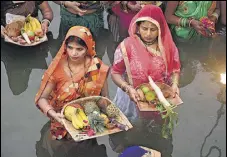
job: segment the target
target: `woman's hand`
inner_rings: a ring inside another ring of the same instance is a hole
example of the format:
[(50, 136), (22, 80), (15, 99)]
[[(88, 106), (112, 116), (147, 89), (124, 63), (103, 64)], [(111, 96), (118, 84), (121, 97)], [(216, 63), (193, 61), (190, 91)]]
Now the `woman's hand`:
[(133, 100), (137, 105), (138, 101), (140, 101), (140, 99), (139, 95), (136, 90), (132, 87), (130, 86), (125, 87), (128, 88), (128, 94), (132, 101)]
[(202, 34), (203, 34), (204, 29), (203, 25), (200, 21), (193, 19), (192, 18), (191, 25), (197, 32), (197, 33)]
[(86, 14), (87, 10), (83, 10), (79, 8), (80, 4), (80, 3), (73, 1), (65, 1), (65, 4), (64, 4), (67, 9), (72, 13), (75, 14), (79, 14), (77, 15), (82, 16)]
[(171, 86), (173, 93), (172, 97), (175, 98), (177, 93), (178, 96), (180, 94), (179, 91), (178, 85), (175, 83), (173, 83), (172, 88)]
[(59, 113), (57, 113), (52, 109), (48, 111), (47, 114), (51, 117), (55, 119), (57, 121), (63, 125), (62, 119), (65, 117)]
[(135, 12), (137, 12), (141, 10), (142, 8), (140, 4), (138, 3), (134, 4), (130, 4), (130, 1), (127, 6), (128, 6), (129, 9)]
[(42, 22), (41, 26), (43, 31), (44, 36), (48, 31), (49, 23), (47, 21), (43, 21), (45, 22)]

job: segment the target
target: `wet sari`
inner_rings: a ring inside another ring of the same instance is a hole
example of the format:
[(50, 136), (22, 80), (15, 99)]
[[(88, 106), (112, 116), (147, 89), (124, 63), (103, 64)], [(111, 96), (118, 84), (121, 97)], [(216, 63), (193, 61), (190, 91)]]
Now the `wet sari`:
[[(112, 68), (111, 73), (114, 74), (126, 75), (126, 70), (129, 79), (131, 85), (135, 88), (139, 85), (143, 83), (148, 83), (148, 76), (151, 76), (154, 81), (163, 82), (170, 85), (172, 82), (171, 77), (173, 73), (180, 73), (180, 63), (179, 59), (178, 50), (174, 43), (169, 29), (161, 9), (159, 7), (152, 5), (146, 5), (132, 20), (129, 30), (129, 37), (122, 42), (117, 49), (115, 53), (115, 60)], [(149, 21), (155, 24), (159, 28), (158, 44), (160, 51), (160, 55), (155, 55), (157, 50), (148, 50), (136, 34), (137, 30), (137, 25), (135, 24), (139, 21)], [(118, 87), (116, 96), (114, 101), (118, 106), (126, 115), (129, 118), (133, 119), (137, 117), (136, 108), (134, 102), (130, 100), (129, 96)], [(127, 67), (132, 75), (130, 77)], [(125, 58), (128, 58), (128, 63), (127, 63)], [(125, 49), (126, 53), (124, 56), (124, 50)], [(122, 48), (121, 44), (124, 46)]]
[[(209, 17), (214, 11), (216, 7), (216, 1), (180, 1), (177, 8), (176, 7), (175, 15), (182, 18), (193, 18), (197, 20), (200, 20), (200, 18), (205, 17)], [(197, 38), (200, 38), (201, 34), (200, 36), (193, 28), (189, 27), (184, 27), (173, 25), (171, 25), (171, 29), (174, 37), (177, 39), (185, 41)]]
[[(69, 30), (63, 43), (59, 51), (47, 70), (46, 71), (43, 76), (40, 88), (36, 96), (35, 101), (36, 105), (40, 98), (48, 82), (56, 83), (56, 90), (52, 91), (49, 97), (49, 102), (50, 106), (47, 107), (43, 113), (46, 114), (49, 109), (53, 109), (57, 112), (61, 112), (61, 110), (66, 103), (79, 98), (89, 96), (93, 96), (100, 95), (101, 91), (106, 79), (108, 71), (108, 67), (102, 61), (96, 57), (95, 47), (95, 43), (90, 32), (87, 28), (80, 26), (74, 26)], [(88, 48), (88, 56), (90, 56), (91, 60), (89, 67), (85, 74), (81, 71), (75, 75), (71, 77), (68, 76), (64, 70), (65, 66), (63, 66), (63, 61), (67, 59), (68, 55), (65, 52), (66, 45), (65, 44), (65, 40), (70, 36), (75, 36), (81, 38), (86, 44)], [(51, 118), (51, 133), (53, 138), (61, 139), (68, 133), (63, 126), (55, 120)]]

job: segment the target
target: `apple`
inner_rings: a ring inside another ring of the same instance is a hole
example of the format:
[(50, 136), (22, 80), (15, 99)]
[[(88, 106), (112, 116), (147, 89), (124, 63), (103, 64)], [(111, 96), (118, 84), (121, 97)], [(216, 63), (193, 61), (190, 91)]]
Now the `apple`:
[(35, 33), (34, 32), (29, 30), (28, 32), (27, 30), (27, 34), (30, 41), (34, 41), (35, 39)]

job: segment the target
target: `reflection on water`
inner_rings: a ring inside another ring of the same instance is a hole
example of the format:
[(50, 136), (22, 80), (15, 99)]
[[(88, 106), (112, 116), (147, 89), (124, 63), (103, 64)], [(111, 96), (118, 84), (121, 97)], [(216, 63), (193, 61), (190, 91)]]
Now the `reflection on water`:
[(217, 150), (218, 152), (218, 156), (216, 157), (222, 157), (222, 152), (220, 148), (216, 146), (211, 146), (208, 153), (206, 153), (208, 154), (204, 156), (203, 154), (205, 153), (203, 153), (204, 147), (205, 145), (208, 137), (211, 136), (214, 130), (218, 125), (219, 121), (221, 117), (225, 112), (224, 111), (224, 105), (226, 104), (222, 104), (220, 108), (217, 112), (217, 119), (214, 126), (213, 127), (209, 133), (205, 138), (200, 151), (200, 157), (209, 157), (211, 153), (213, 150)]
[(163, 122), (160, 115), (154, 112), (150, 112), (149, 114), (143, 115), (143, 119), (139, 119), (133, 122), (132, 121), (133, 128), (130, 130), (126, 132), (121, 132), (117, 134), (110, 135), (109, 140), (110, 140), (110, 144), (112, 148), (114, 151), (119, 153), (121, 152), (128, 147), (136, 145), (143, 146), (157, 150), (162, 153), (162, 157), (172, 157), (173, 146), (172, 141), (173, 140), (171, 136), (167, 139), (163, 139), (161, 132), (162, 127), (161, 125)]
[(48, 48), (48, 44), (43, 44), (39, 46), (33, 48), (26, 48), (28, 47), (23, 48), (10, 44), (5, 44), (1, 39), (1, 46), (2, 44), (1, 51), (1, 61), (4, 63), (8, 78), (9, 86), (11, 90), (14, 95), (19, 95), (25, 91), (27, 89), (28, 85), (29, 77), (31, 73), (32, 69), (47, 69), (47, 64), (45, 59), (47, 56)]
[[(134, 128), (127, 132), (123, 132), (102, 138), (104, 145), (98, 144), (96, 140), (85, 141), (81, 143), (69, 142), (65, 146), (59, 141), (49, 142), (48, 135), (49, 122), (43, 126), (45, 120), (42, 115), (35, 107), (33, 100), (35, 93), (38, 89), (40, 80), (36, 79), (40, 73), (40, 79), (42, 71), (36, 74), (31, 72), (35, 69), (46, 69), (57, 52), (61, 43), (59, 42), (60, 36), (54, 41), (52, 34), (48, 34), (48, 42), (42, 44), (35, 47), (24, 48), (4, 43), (1, 39), (1, 60), (4, 64), (8, 80), (3, 79), (1, 82), (8, 83), (11, 90), (15, 97), (11, 97), (7, 90), (2, 90), (4, 94), (9, 96), (2, 99), (3, 118), (2, 129), (2, 134), (3, 138), (2, 143), (4, 148), (1, 154), (6, 157), (21, 156), (53, 157), (64, 156), (72, 154), (92, 152), (94, 156), (100, 156), (117, 157), (118, 153), (128, 146), (136, 145), (140, 145), (161, 151), (164, 157), (216, 157), (220, 156), (225, 157), (226, 153), (225, 147), (226, 141), (224, 138), (226, 130), (225, 122), (226, 110), (225, 105), (219, 104), (226, 104), (226, 87), (220, 84), (220, 74), (226, 71), (226, 37), (218, 37), (212, 40), (205, 40), (201, 43), (187, 44), (177, 43), (180, 53), (180, 57), (182, 66), (180, 83), (181, 91), (181, 96), (184, 102), (182, 106), (176, 109), (179, 114), (179, 124), (174, 130), (173, 136), (169, 139), (163, 139), (161, 136), (161, 128), (159, 120), (152, 118), (149, 118), (153, 120), (145, 120), (141, 119), (133, 123)], [(28, 123), (22, 125), (15, 121), (15, 117), (20, 118)], [(52, 7), (57, 18), (59, 13), (59, 8), (54, 5)], [(30, 85), (33, 90), (27, 90), (29, 80), (37, 83)], [(53, 34), (58, 34), (59, 28), (52, 27)], [(20, 112), (15, 111), (15, 104), (20, 105)], [(213, 155), (212, 153), (216, 152), (215, 147), (220, 150), (219, 154)], [(52, 26), (59, 26), (59, 21), (52, 24)], [(115, 89), (115, 85), (111, 84), (110, 90)], [(110, 97), (114, 98), (115, 90)], [(39, 131), (42, 127), (41, 138)], [(50, 53), (52, 58), (47, 58)], [(8, 152), (6, 148), (12, 148)], [(103, 62), (109, 63), (108, 59)], [(26, 154), (28, 148), (30, 153)], [(35, 81), (30, 79), (32, 78), (37, 80)], [(113, 151), (117, 152), (114, 155)]]
[(105, 145), (101, 144), (101, 145), (98, 144), (96, 139), (93, 139), (80, 142), (77, 143), (73, 141), (67, 141), (62, 140), (60, 141), (51, 139), (49, 130), (50, 126), (50, 124), (48, 121), (43, 127), (41, 131), (41, 136), (40, 140), (36, 143), (36, 153), (37, 157), (95, 157), (93, 156), (102, 157), (107, 157)]
[(48, 63), (47, 65), (46, 59), (48, 56), (48, 52), (50, 52), (53, 58), (56, 54), (57, 50), (57, 46), (50, 47), (50, 45), (55, 45), (56, 40), (53, 40), (52, 36), (52, 32), (47, 34), (49, 41), (33, 47), (21, 47), (9, 43), (5, 43), (2, 38), (1, 41), (1, 61), (4, 63), (8, 78), (9, 86), (11, 90), (14, 95), (19, 95), (25, 91), (27, 89), (28, 85), (29, 77), (31, 73), (32, 69), (47, 69), (48, 67)]

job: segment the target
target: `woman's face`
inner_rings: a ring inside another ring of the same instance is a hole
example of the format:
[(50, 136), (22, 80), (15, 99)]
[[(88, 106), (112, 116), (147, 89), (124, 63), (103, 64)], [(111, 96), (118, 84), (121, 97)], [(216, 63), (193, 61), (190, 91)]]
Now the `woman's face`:
[(151, 42), (155, 40), (156, 38), (157, 40), (158, 34), (158, 27), (154, 24), (148, 21), (143, 21), (145, 22), (141, 22), (138, 28), (139, 33), (142, 39), (146, 42)]
[(67, 53), (71, 60), (75, 61), (79, 59), (81, 59), (85, 57), (87, 53), (87, 48), (82, 46), (79, 44), (75, 42), (69, 42), (66, 48)]

